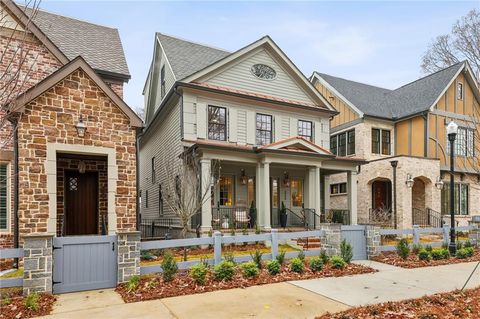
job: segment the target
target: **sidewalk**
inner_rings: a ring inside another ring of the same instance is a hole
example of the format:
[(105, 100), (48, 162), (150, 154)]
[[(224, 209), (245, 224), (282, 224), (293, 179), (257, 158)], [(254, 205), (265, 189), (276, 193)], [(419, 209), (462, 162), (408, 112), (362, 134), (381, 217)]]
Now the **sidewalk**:
[[(53, 314), (44, 318), (92, 319), (97, 318), (203, 318), (312, 318), (328, 311), (333, 312), (344, 310), (352, 306), (414, 298), (439, 292), (446, 292), (461, 288), (475, 266), (476, 262), (412, 269), (405, 269), (368, 261), (360, 262), (377, 269), (377, 273), (335, 278), (316, 279), (251, 287), (244, 289), (235, 289), (142, 302), (125, 304), (118, 298), (113, 290), (105, 290), (101, 293), (89, 292), (60, 295)], [(479, 268), (467, 287), (480, 286), (480, 270)]]

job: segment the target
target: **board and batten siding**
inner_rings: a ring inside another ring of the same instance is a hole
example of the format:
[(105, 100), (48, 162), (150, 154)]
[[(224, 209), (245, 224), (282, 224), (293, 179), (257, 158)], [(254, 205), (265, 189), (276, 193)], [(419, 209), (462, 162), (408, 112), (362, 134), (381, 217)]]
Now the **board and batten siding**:
[(330, 124), (332, 128), (342, 124), (348, 123), (355, 120), (359, 118), (359, 115), (353, 110), (341, 99), (335, 94), (328, 89), (318, 81), (315, 81), (314, 85), (323, 97), (330, 102), (335, 109), (340, 113), (335, 115), (331, 121)]
[(184, 132), (184, 139), (188, 140), (207, 139), (208, 123), (208, 105), (225, 107), (227, 110), (227, 141), (243, 145), (255, 145), (256, 141), (256, 114), (259, 113), (271, 115), (273, 120), (273, 142), (298, 135), (298, 120), (313, 121), (314, 131), (314, 141), (317, 145), (329, 149), (329, 117), (303, 111), (302, 113), (295, 109), (291, 111), (281, 110), (266, 106), (254, 105), (241, 103), (237, 101), (231, 101), (201, 96), (191, 93), (185, 91), (183, 95), (183, 110)]
[[(166, 176), (164, 167), (168, 163), (178, 160), (178, 155), (182, 152), (183, 148), (181, 141), (181, 110), (180, 99), (174, 102), (175, 105), (171, 106), (169, 111), (150, 128), (149, 134), (141, 139), (140, 146), (140, 189), (142, 198), (141, 207), (142, 219), (159, 218), (159, 185), (164, 183)], [(152, 171), (151, 167), (152, 157), (155, 157), (156, 182), (152, 184)], [(168, 209), (168, 205), (164, 204), (164, 216), (172, 216), (173, 213)], [(145, 197), (148, 189), (148, 209), (146, 205)]]
[[(285, 70), (265, 49), (254, 52), (232, 66), (209, 78), (203, 81), (209, 84), (233, 88), (241, 90), (263, 94), (286, 99), (310, 103), (315, 103), (312, 99)], [(276, 71), (276, 78), (273, 80), (263, 80), (258, 78), (250, 72), (253, 64), (264, 64), (270, 66)]]

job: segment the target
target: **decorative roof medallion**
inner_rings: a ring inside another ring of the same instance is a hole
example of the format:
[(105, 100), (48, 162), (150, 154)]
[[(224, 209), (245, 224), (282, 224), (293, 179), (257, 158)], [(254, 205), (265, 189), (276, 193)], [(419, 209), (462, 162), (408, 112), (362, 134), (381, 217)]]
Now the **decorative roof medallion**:
[(274, 80), (276, 77), (276, 71), (271, 67), (267, 65), (263, 64), (254, 64), (251, 68), (251, 70), (252, 74), (259, 78), (263, 80)]

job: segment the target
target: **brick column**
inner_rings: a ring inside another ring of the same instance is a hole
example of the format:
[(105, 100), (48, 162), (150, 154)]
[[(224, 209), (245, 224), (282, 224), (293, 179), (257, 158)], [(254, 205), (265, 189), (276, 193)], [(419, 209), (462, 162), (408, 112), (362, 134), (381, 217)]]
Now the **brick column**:
[(380, 227), (376, 226), (368, 225), (366, 226), (367, 244), (367, 258), (370, 259), (370, 257), (376, 256), (380, 254), (379, 247), (381, 243)]
[(118, 251), (118, 277), (117, 279), (118, 283), (123, 283), (129, 281), (130, 278), (135, 275), (140, 275), (140, 232), (136, 231), (132, 231), (128, 232), (117, 232), (118, 237), (117, 241)]
[(23, 294), (27, 295), (33, 292), (43, 292), (52, 293), (52, 264), (53, 260), (52, 253), (52, 247), (53, 235), (49, 234), (32, 234), (24, 237), (24, 243), (23, 247), (24, 251), (24, 267), (23, 290)]
[(338, 255), (340, 254), (341, 234), (341, 224), (320, 224), (319, 227), (320, 229), (325, 231), (325, 236), (321, 240), (321, 248), (326, 250), (326, 252), (329, 256)]

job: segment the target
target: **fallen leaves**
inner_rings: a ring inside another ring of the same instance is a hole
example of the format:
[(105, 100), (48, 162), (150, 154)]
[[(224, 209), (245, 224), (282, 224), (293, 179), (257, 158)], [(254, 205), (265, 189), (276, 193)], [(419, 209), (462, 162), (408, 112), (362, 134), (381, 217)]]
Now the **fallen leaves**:
[(413, 268), (433, 266), (444, 265), (450, 264), (467, 262), (480, 261), (480, 249), (475, 249), (473, 256), (467, 258), (461, 259), (454, 257), (448, 258), (450, 259), (432, 260), (428, 261), (424, 260), (419, 260), (418, 256), (412, 253), (408, 256), (406, 260), (402, 259), (396, 252), (385, 252), (377, 256), (371, 258), (371, 260), (405, 268)]
[(46, 315), (52, 311), (53, 305), (56, 299), (53, 295), (43, 293), (39, 294), (38, 305), (38, 310), (34, 311), (29, 309), (25, 307), (24, 302), (24, 298), (21, 290), (20, 290), (8, 296), (2, 296), (0, 307), (0, 319), (10, 319), (14, 318), (18, 319), (23, 318), (29, 318)]

